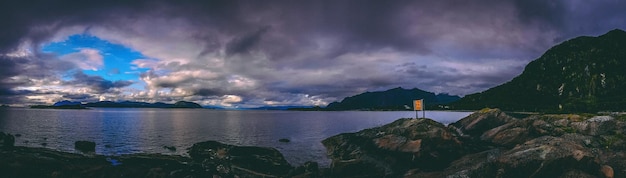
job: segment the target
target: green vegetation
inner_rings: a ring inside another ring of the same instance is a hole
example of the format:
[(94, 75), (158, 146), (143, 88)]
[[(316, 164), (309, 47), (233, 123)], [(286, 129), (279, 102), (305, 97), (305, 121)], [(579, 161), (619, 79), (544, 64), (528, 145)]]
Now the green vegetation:
[(602, 141), (600, 143), (602, 146), (603, 147), (607, 149), (614, 149), (614, 147), (620, 143), (624, 142), (625, 138), (625, 137), (623, 134), (619, 133), (618, 134), (606, 136), (602, 137)]
[(451, 105), (452, 109), (463, 109), (476, 110), (487, 107), (511, 111), (551, 112), (556, 113), (572, 113), (576, 112), (593, 113), (600, 111), (624, 111), (626, 104), (626, 71), (626, 32), (619, 30), (612, 30), (606, 34), (596, 37), (578, 37), (562, 43), (550, 49), (539, 58), (529, 63), (521, 74), (509, 82), (480, 93), (468, 95)]
[(562, 128), (564, 132), (569, 133), (576, 133), (576, 129), (575, 129), (571, 127), (567, 126), (568, 127), (562, 127), (561, 130)]

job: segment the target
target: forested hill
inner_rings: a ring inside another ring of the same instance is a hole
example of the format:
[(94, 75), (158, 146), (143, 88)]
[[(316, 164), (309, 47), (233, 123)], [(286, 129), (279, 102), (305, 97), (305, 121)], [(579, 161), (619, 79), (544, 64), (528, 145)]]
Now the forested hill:
[(385, 91), (369, 92), (362, 93), (357, 95), (345, 98), (340, 102), (334, 102), (329, 104), (324, 110), (410, 110), (413, 106), (413, 100), (424, 99), (425, 104), (427, 107), (436, 108), (440, 106), (444, 107), (443, 105), (456, 101), (461, 97), (457, 96), (453, 96), (446, 94), (436, 94), (415, 88), (413, 89), (404, 89), (399, 87)]
[(616, 29), (597, 37), (578, 37), (564, 42), (549, 49), (539, 58), (529, 63), (521, 74), (508, 82), (480, 93), (471, 94), (452, 104), (453, 109), (478, 109), (488, 107), (514, 111), (543, 111), (576, 112), (615, 111), (626, 111), (626, 32)]

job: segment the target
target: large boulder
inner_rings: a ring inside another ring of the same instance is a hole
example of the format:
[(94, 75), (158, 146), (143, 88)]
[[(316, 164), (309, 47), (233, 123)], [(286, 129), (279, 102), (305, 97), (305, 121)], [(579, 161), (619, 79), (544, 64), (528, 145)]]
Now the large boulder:
[(604, 166), (604, 173), (602, 169), (603, 165), (595, 158), (592, 150), (573, 141), (557, 137), (548, 136), (544, 136), (529, 141), (509, 150), (497, 149), (488, 150), (483, 152), (467, 155), (455, 161), (447, 168), (443, 174), (449, 177), (518, 177), (600, 177), (606, 173), (612, 173), (612, 169), (606, 168), (611, 166)]
[(499, 149), (492, 149), (481, 152), (464, 156), (455, 161), (447, 168), (445, 170), (443, 174), (450, 178), (456, 178), (479, 177), (496, 177), (498, 171), (493, 166), (494, 163), (501, 154), (503, 150)]
[(616, 124), (610, 120), (601, 122), (597, 119), (588, 119), (580, 115), (568, 114), (562, 114), (560, 115), (535, 115), (522, 119), (511, 120), (505, 124), (499, 126), (486, 131), (480, 136), (480, 140), (498, 147), (503, 147), (512, 148), (517, 145), (538, 137), (545, 136), (553, 136), (558, 137), (570, 133), (579, 133), (587, 135), (596, 135), (599, 133), (608, 133), (610, 129), (616, 128), (613, 126), (607, 126), (607, 124)]
[(531, 139), (529, 133), (527, 125), (528, 121), (520, 120), (514, 120), (508, 123), (494, 128), (484, 132), (480, 137), (480, 140), (489, 143), (498, 147), (506, 147), (511, 148), (518, 144), (523, 143), (528, 140)]
[(234, 175), (247, 175), (253, 177), (280, 177), (288, 175), (293, 168), (284, 158), (282, 154), (277, 150), (273, 148), (228, 145), (214, 141), (207, 141), (194, 144), (189, 150), (188, 153), (195, 162), (199, 162), (204, 169), (215, 175), (225, 176), (228, 177)]
[(599, 171), (601, 166), (594, 157), (590, 149), (572, 141), (557, 137), (548, 136), (544, 136), (529, 141), (503, 153), (494, 164), (501, 173), (497, 176), (506, 177), (560, 177), (564, 175), (569, 174), (568, 171), (575, 170), (591, 175), (600, 175)]
[(613, 117), (609, 116), (596, 116), (581, 122), (577, 122), (571, 123), (571, 127), (575, 129), (581, 133), (588, 135), (597, 136), (609, 133), (615, 129), (617, 124), (616, 120)]
[(461, 142), (454, 138), (446, 126), (430, 119), (399, 119), (389, 124), (379, 127), (360, 131), (356, 133), (349, 133), (337, 135), (326, 139), (322, 141), (323, 145), (327, 148), (328, 155), (332, 159), (331, 168), (331, 174), (334, 176), (345, 177), (354, 177), (369, 176), (373, 177), (392, 176), (398, 176), (403, 175), (406, 171), (411, 169), (430, 170), (442, 170), (447, 167), (449, 163), (465, 154), (465, 150), (461, 147)]
[(6, 134), (2, 132), (0, 132), (0, 147), (13, 147), (15, 142), (15, 138), (14, 136), (10, 134)]
[(458, 134), (462, 136), (466, 135), (473, 136), (480, 136), (486, 131), (505, 124), (513, 120), (516, 120), (516, 118), (509, 116), (505, 113), (498, 109), (491, 109), (487, 108), (476, 112), (454, 123), (450, 124), (450, 127), (456, 130)]
[(87, 141), (76, 141), (74, 145), (75, 149), (82, 152), (95, 152), (96, 143), (95, 142)]

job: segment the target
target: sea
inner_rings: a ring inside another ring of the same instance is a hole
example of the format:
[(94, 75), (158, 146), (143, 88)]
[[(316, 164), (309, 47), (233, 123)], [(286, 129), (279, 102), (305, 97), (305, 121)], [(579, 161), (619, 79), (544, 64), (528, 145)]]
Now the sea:
[[(188, 156), (187, 151), (194, 143), (212, 140), (234, 145), (269, 147), (275, 148), (283, 154), (288, 162), (295, 166), (301, 165), (307, 161), (316, 161), (323, 167), (328, 167), (330, 163), (325, 148), (321, 143), (323, 139), (342, 133), (354, 132), (390, 123), (400, 118), (415, 118), (417, 113), (410, 111), (293, 111), (237, 110), (181, 109), (119, 108), (96, 108), (80, 110), (54, 109), (2, 108), (0, 112), (0, 131), (16, 135), (15, 146), (42, 147), (67, 152), (75, 152), (74, 142), (83, 140), (96, 142), (96, 154), (107, 155), (118, 155), (138, 153), (155, 153)], [(424, 115), (444, 124), (452, 123), (471, 114), (471, 112), (426, 111)], [(278, 142), (284, 138), (291, 142)]]

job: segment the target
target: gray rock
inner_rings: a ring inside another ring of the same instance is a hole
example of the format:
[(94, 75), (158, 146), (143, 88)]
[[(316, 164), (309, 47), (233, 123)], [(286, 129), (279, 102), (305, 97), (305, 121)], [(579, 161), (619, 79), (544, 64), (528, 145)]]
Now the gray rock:
[[(585, 172), (589, 174), (598, 174), (601, 165), (594, 159), (593, 155), (589, 149), (574, 142), (561, 138), (549, 136), (544, 136), (529, 141), (510, 150), (503, 153), (497, 160), (495, 166), (500, 169), (504, 169), (503, 177), (559, 177), (567, 173), (568, 170), (577, 170)], [(564, 169), (565, 166), (570, 169)]]
[[(360, 131), (356, 133), (350, 133), (337, 135), (326, 139), (322, 141), (332, 162), (331, 168), (332, 172), (332, 176), (343, 177), (350, 175), (357, 176), (364, 174), (364, 171), (374, 176), (402, 176), (407, 170), (416, 169), (434, 171), (439, 171), (444, 169), (448, 164), (466, 153), (459, 140), (455, 139), (447, 127), (430, 119), (399, 119), (389, 124), (379, 127)], [(355, 167), (363, 167), (358, 171)]]
[(87, 141), (76, 141), (74, 147), (77, 150), (83, 152), (95, 152), (95, 148), (96, 144), (95, 142)]
[(288, 175), (293, 168), (284, 158), (282, 154), (277, 150), (273, 148), (228, 145), (214, 141), (207, 141), (194, 144), (189, 150), (188, 152), (192, 159), (198, 162), (201, 162), (204, 169), (210, 170), (215, 174), (224, 177), (229, 177), (235, 175), (246, 175), (254, 177), (269, 177), (276, 176), (280, 177)]
[(494, 149), (464, 156), (457, 160), (451, 163), (449, 167), (445, 169), (445, 174), (447, 178), (459, 178), (482, 177), (496, 177), (498, 171), (490, 169), (492, 165), (502, 153), (502, 149)]
[(290, 140), (286, 138), (282, 138), (278, 140), (279, 142), (288, 143), (290, 142)]
[(581, 122), (574, 122), (570, 124), (571, 127), (575, 129), (579, 132), (588, 135), (596, 136), (606, 134), (612, 131), (616, 128), (617, 123), (615, 119), (613, 117), (609, 116), (596, 116), (592, 118)]
[(490, 109), (486, 108), (488, 109), (483, 109), (472, 114), (454, 123), (450, 124), (451, 127), (458, 128), (459, 134), (462, 135), (480, 136), (486, 131), (505, 124), (513, 120), (517, 120), (517, 119), (507, 115), (499, 109)]
[(13, 147), (15, 142), (15, 136), (14, 136), (10, 134), (6, 134), (2, 132), (0, 132), (0, 147)]

